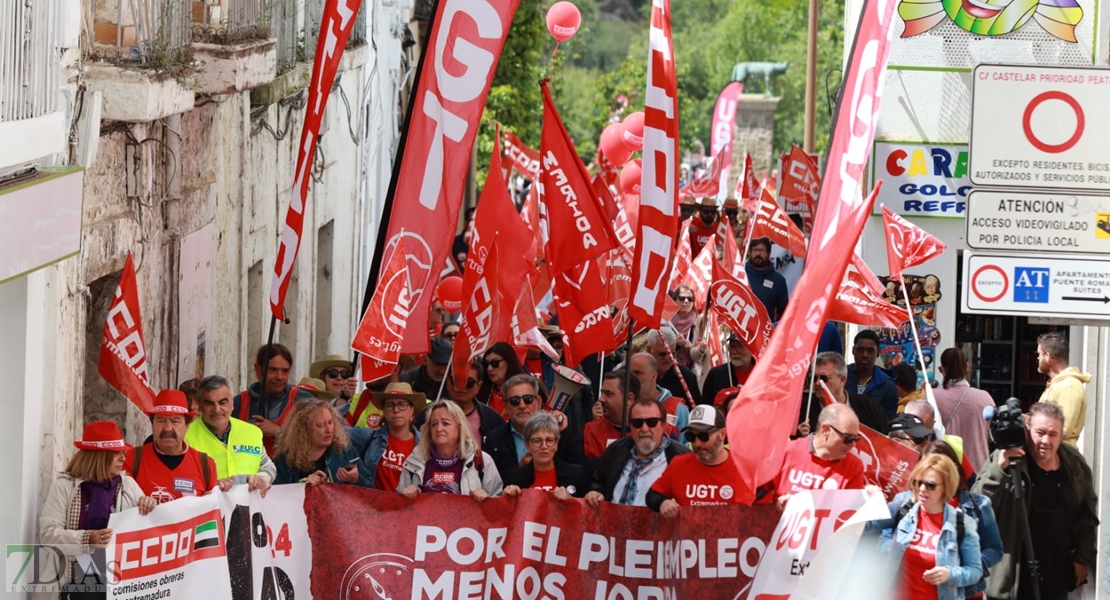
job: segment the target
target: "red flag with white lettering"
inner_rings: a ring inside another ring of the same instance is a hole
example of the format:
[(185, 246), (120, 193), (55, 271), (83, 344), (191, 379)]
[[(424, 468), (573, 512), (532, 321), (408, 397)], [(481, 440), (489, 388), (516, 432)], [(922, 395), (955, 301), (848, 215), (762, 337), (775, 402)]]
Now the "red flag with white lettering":
[(717, 198), (721, 185), (721, 181), (724, 162), (727, 158), (728, 149), (722, 148), (715, 156), (710, 159), (706, 173), (699, 177), (695, 177), (690, 183), (679, 189), (679, 198), (689, 197), (696, 198), (712, 197)]
[(494, 336), (502, 315), (503, 300), (498, 291), (497, 283), (498, 269), (498, 242), (496, 238), (490, 242), (488, 253), (478, 254), (472, 251), (470, 255), (478, 257), (477, 264), (472, 263), (468, 256), (468, 266), (464, 274), (463, 295), (463, 305), (459, 329), (453, 349), (451, 360), (453, 381), (457, 389), (467, 389), (465, 384), (469, 371), (468, 364), (474, 357), (484, 353), (494, 342)]
[(746, 283), (742, 283), (728, 273), (715, 260), (714, 265), (714, 279), (710, 287), (712, 302), (712, 309), (744, 344), (756, 358), (762, 357), (775, 327), (763, 304)]
[(617, 245), (611, 229), (611, 222), (604, 213), (596, 197), (587, 171), (572, 144), (552, 99), (546, 81), (541, 83), (544, 106), (544, 119), (541, 142), (540, 203), (546, 210), (548, 225), (546, 229), (545, 252), (550, 273), (553, 277), (609, 251)]
[(802, 214), (811, 221), (816, 209), (816, 203), (820, 191), (821, 181), (818, 166), (812, 157), (801, 148), (795, 144), (783, 160), (782, 182), (779, 194), (786, 202), (786, 211)]
[(845, 273), (844, 280), (837, 292), (836, 297), (829, 310), (828, 319), (866, 326), (876, 326), (897, 328), (906, 321), (907, 315), (904, 309), (883, 299), (883, 286), (857, 254), (853, 253), (852, 259)]
[(690, 234), (690, 225), (693, 219), (685, 219), (680, 226), (680, 234), (673, 266), (668, 285), (668, 290), (674, 290), (681, 284), (689, 269), (693, 258)]
[(588, 355), (599, 352), (610, 352), (618, 346), (609, 314), (608, 298), (600, 269), (592, 259), (554, 277), (555, 304), (560, 326), (565, 330), (564, 354), (568, 366), (575, 367)]
[(306, 110), (299, 144), (293, 185), (283, 231), (280, 239), (270, 291), (270, 308), (275, 319), (285, 320), (284, 303), (296, 257), (299, 251), (311, 172), (322, 118), (343, 53), (355, 23), (361, 0), (329, 0), (324, 3), (320, 31), (328, 35), (319, 35), (307, 97)]
[(714, 266), (717, 262), (716, 257), (716, 244), (715, 235), (710, 237), (710, 242), (706, 244), (692, 262), (681, 283), (694, 289), (695, 305), (698, 311), (704, 310), (707, 300), (710, 285), (713, 280)]
[(631, 284), (631, 254), (620, 248), (612, 250), (607, 256), (598, 259), (599, 264), (605, 267), (604, 274), (608, 295), (608, 305), (617, 308), (617, 314), (613, 317), (614, 336), (619, 340), (625, 337), (629, 323), (627, 313), (624, 309), (627, 305)]
[(758, 204), (761, 197), (761, 186), (755, 176), (751, 157), (749, 153), (745, 153), (743, 172), (737, 182), (736, 197), (741, 200), (742, 206), (748, 213), (755, 213), (758, 209)]
[(719, 180), (719, 191), (717, 197), (718, 203), (723, 203), (727, 196), (732, 154), (732, 142), (737, 110), (737, 105), (744, 88), (743, 82), (734, 81), (727, 84), (719, 94), (714, 109), (711, 128), (710, 149), (710, 154), (716, 156), (723, 151)]
[(650, 18), (645, 104), (645, 116), (640, 210), (636, 252), (633, 265), (633, 285), (628, 309), (631, 317), (645, 327), (658, 328), (661, 321), (663, 299), (666, 295), (674, 249), (673, 239), (679, 217), (678, 205), (679, 145), (679, 109), (674, 51), (671, 36), (671, 0), (653, 0)]
[(540, 168), (540, 153), (526, 146), (516, 135), (509, 131), (503, 131), (504, 145), (504, 154), (510, 161), (510, 166), (532, 181), (537, 181)]
[(149, 383), (147, 353), (144, 338), (137, 286), (137, 280), (131, 253), (129, 252), (107, 316), (98, 361), (98, 371), (107, 382), (145, 413), (151, 412), (156, 393)]
[(891, 279), (901, 280), (903, 270), (920, 264), (942, 254), (947, 247), (944, 243), (887, 208), (883, 205), (882, 209), (887, 247), (887, 258)]
[[(399, 150), (388, 202), (393, 202), (385, 238), (391, 242), (405, 236), (413, 295), (413, 312), (410, 318), (411, 331), (427, 331), (438, 267), (447, 261), (455, 233), (474, 141), (504, 42), (520, 0), (499, 0), (475, 3), (464, 0), (440, 0), (427, 37), (428, 43), (421, 56), (404, 138)], [(429, 337), (422, 335), (407, 335), (402, 349), (405, 353), (425, 353), (429, 347)]]
[(802, 258), (806, 256), (806, 244), (804, 235), (781, 208), (767, 189), (763, 188), (758, 209), (754, 217), (754, 225), (752, 238), (768, 237), (776, 244), (787, 249), (797, 258)]
[(400, 358), (401, 349), (411, 309), (411, 294), (403, 240), (399, 239), (397, 244), (390, 251), (380, 278), (378, 286), (351, 342), (351, 348), (363, 355), (360, 371), (361, 380), (365, 382), (373, 381), (390, 374)]
[(742, 283), (747, 284), (747, 280), (743, 256), (736, 244), (734, 233), (728, 220), (724, 219), (722, 224), (725, 232), (723, 243), (723, 265), (727, 273)]

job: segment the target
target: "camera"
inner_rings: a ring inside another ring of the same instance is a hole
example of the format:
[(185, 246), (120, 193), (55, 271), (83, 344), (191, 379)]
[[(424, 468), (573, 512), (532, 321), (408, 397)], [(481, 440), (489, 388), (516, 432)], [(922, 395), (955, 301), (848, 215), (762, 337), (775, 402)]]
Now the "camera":
[(1001, 449), (1007, 449), (1024, 447), (1026, 443), (1026, 433), (1025, 424), (1019, 400), (1015, 398), (1009, 398), (1003, 406), (997, 408), (990, 417), (986, 414), (991, 408), (985, 409), (984, 414), (990, 422), (990, 436), (996, 446)]

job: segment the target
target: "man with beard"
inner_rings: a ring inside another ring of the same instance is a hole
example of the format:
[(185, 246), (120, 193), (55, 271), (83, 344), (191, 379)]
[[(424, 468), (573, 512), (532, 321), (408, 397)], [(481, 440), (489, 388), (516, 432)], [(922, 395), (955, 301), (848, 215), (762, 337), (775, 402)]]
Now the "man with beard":
[[(594, 472), (590, 491), (584, 497), (588, 505), (595, 507), (603, 500), (623, 505), (636, 506), (646, 506), (646, 496), (651, 487), (666, 469), (668, 464), (678, 455), (689, 453), (687, 448), (664, 435), (665, 419), (665, 409), (660, 402), (640, 399), (632, 404), (629, 420), (632, 436), (619, 439), (607, 447)], [(608, 377), (621, 371), (608, 373), (602, 383), (610, 381)]]
[(717, 231), (718, 208), (714, 198), (703, 198), (699, 200), (698, 217), (693, 220), (689, 229), (692, 257), (696, 257)]
[(770, 261), (771, 247), (771, 241), (765, 237), (750, 240), (748, 251), (748, 260), (744, 267), (750, 287), (754, 293), (764, 305), (771, 322), (778, 322), (784, 315), (789, 297), (788, 287), (782, 275), (776, 272)]
[(739, 502), (736, 491), (740, 481), (740, 476), (725, 446), (725, 416), (712, 406), (698, 405), (692, 413), (685, 436), (692, 446), (694, 453), (676, 457), (652, 486), (646, 497), (647, 506), (667, 518), (677, 518), (681, 507), (722, 505)]
[(185, 442), (185, 436), (190, 422), (197, 414), (188, 410), (188, 401), (184, 393), (178, 390), (167, 389), (158, 393), (150, 415), (153, 431), (153, 441), (127, 452), (123, 468), (138, 484), (145, 494), (162, 503), (187, 496), (199, 496), (207, 493), (218, 486), (216, 464), (212, 458), (188, 446)]
[[(730, 334), (728, 341), (728, 350), (729, 362), (712, 368), (707, 374), (701, 394), (704, 404), (714, 405), (719, 391), (729, 388), (737, 388), (745, 384), (755, 365), (755, 361), (751, 352), (735, 334)], [(723, 410), (727, 413), (727, 406)]]
[[(621, 429), (623, 418), (622, 410), (627, 410), (624, 405), (630, 407), (639, 399), (641, 391), (640, 381), (634, 377), (627, 379), (625, 369), (620, 369), (606, 373), (603, 378), (598, 403), (601, 407), (601, 416), (591, 421), (584, 427), (583, 434), (584, 451), (588, 460), (598, 460), (609, 446), (622, 437)], [(664, 422), (660, 426), (660, 432), (666, 428), (666, 407), (661, 410)]]

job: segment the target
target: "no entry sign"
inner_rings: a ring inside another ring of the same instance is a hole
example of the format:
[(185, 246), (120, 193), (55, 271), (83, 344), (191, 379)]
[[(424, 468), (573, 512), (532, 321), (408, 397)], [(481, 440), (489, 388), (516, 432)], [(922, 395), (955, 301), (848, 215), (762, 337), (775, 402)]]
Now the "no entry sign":
[(1110, 131), (1110, 69), (1000, 65), (980, 65), (974, 71), (969, 180), (977, 186), (1110, 191)]

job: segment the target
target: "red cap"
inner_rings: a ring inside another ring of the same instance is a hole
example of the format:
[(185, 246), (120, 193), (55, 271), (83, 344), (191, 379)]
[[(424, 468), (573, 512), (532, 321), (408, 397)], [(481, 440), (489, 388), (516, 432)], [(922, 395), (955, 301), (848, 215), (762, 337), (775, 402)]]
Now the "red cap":
[(132, 446), (124, 442), (123, 436), (117, 424), (111, 421), (98, 421), (86, 425), (83, 430), (82, 439), (74, 442), (75, 446), (81, 450), (104, 451), (130, 451)]
[(195, 417), (196, 413), (188, 410), (188, 401), (185, 393), (175, 389), (164, 389), (157, 394), (150, 416), (186, 416), (190, 418)]

